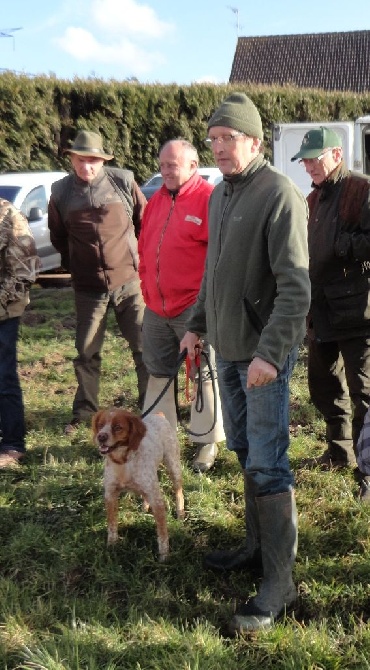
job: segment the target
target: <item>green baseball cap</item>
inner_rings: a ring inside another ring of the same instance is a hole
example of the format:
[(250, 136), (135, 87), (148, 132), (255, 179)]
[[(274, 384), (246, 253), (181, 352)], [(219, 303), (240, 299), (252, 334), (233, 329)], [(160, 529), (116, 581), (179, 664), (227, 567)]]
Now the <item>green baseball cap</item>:
[(291, 162), (300, 159), (311, 159), (316, 158), (322, 154), (324, 149), (338, 147), (342, 147), (342, 139), (335, 131), (330, 128), (321, 125), (319, 128), (310, 130), (304, 135), (299, 152), (291, 158)]

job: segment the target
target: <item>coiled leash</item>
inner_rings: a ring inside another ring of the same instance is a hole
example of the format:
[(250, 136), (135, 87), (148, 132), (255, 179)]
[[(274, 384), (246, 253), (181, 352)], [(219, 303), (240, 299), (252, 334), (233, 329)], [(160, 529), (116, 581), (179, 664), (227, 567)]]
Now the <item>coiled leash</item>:
[[(215, 378), (214, 374), (208, 354), (202, 350), (196, 356), (194, 361), (191, 361), (187, 354), (186, 349), (179, 354), (176, 364), (176, 370), (173, 376), (170, 377), (162, 390), (156, 399), (149, 408), (142, 413), (141, 418), (145, 417), (153, 411), (165, 394), (174, 380), (174, 389), (176, 413), (178, 422), (185, 431), (190, 435), (197, 437), (208, 435), (215, 427), (217, 420), (217, 402)], [(195, 402), (194, 407), (196, 412), (202, 412), (204, 408), (203, 385), (203, 380), (201, 372), (201, 357), (202, 355), (205, 359), (212, 385), (213, 399), (213, 421), (211, 426), (206, 432), (200, 433), (195, 433), (185, 426), (181, 420), (178, 399), (178, 374), (183, 362), (186, 358), (186, 398), (189, 402), (192, 400), (189, 389), (189, 380), (196, 381), (197, 379), (196, 388)]]

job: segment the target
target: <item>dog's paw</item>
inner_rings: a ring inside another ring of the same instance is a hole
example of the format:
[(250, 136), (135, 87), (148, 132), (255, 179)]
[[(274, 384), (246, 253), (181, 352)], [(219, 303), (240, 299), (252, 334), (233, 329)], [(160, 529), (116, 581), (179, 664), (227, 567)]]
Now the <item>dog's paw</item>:
[(167, 552), (159, 555), (159, 562), (162, 563), (166, 562), (167, 561), (169, 557), (169, 553)]

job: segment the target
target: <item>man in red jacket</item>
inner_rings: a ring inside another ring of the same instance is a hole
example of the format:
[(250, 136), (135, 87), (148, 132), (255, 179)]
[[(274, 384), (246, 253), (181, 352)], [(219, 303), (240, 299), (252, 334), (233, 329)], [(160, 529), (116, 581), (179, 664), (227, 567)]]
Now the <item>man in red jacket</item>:
[[(144, 406), (144, 411), (151, 406), (176, 370), (180, 342), (186, 330), (185, 325), (198, 294), (203, 274), (208, 241), (208, 201), (213, 187), (198, 174), (198, 156), (195, 147), (182, 138), (166, 142), (159, 154), (160, 169), (164, 182), (163, 186), (152, 196), (144, 212), (139, 240), (139, 272), (144, 300), (146, 304), (143, 322), (143, 359), (150, 376)], [(200, 435), (194, 439), (197, 446), (192, 468), (198, 472), (208, 471), (213, 465), (217, 454), (217, 442), (224, 439), (220, 407), (217, 413), (217, 423), (211, 431), (207, 430), (212, 427), (214, 404), (211, 379), (204, 378), (203, 382), (204, 410), (198, 413), (193, 402), (191, 412), (191, 431)], [(156, 407), (155, 411), (161, 410), (176, 430), (177, 422), (173, 383)]]

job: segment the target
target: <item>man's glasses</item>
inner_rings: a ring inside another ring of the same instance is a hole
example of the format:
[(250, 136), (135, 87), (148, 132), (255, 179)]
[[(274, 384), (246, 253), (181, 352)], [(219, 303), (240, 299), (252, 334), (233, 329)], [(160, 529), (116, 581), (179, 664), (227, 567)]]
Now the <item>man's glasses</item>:
[(241, 132), (235, 132), (237, 133), (221, 135), (217, 137), (207, 137), (205, 140), (206, 145), (211, 145), (212, 147), (218, 144), (222, 144), (228, 146), (234, 142), (238, 137), (245, 136), (245, 133)]
[(301, 164), (310, 164), (319, 162), (323, 159), (325, 155), (331, 151), (332, 151), (332, 148), (328, 148), (328, 149), (315, 158), (303, 158), (299, 159), (298, 163)]

